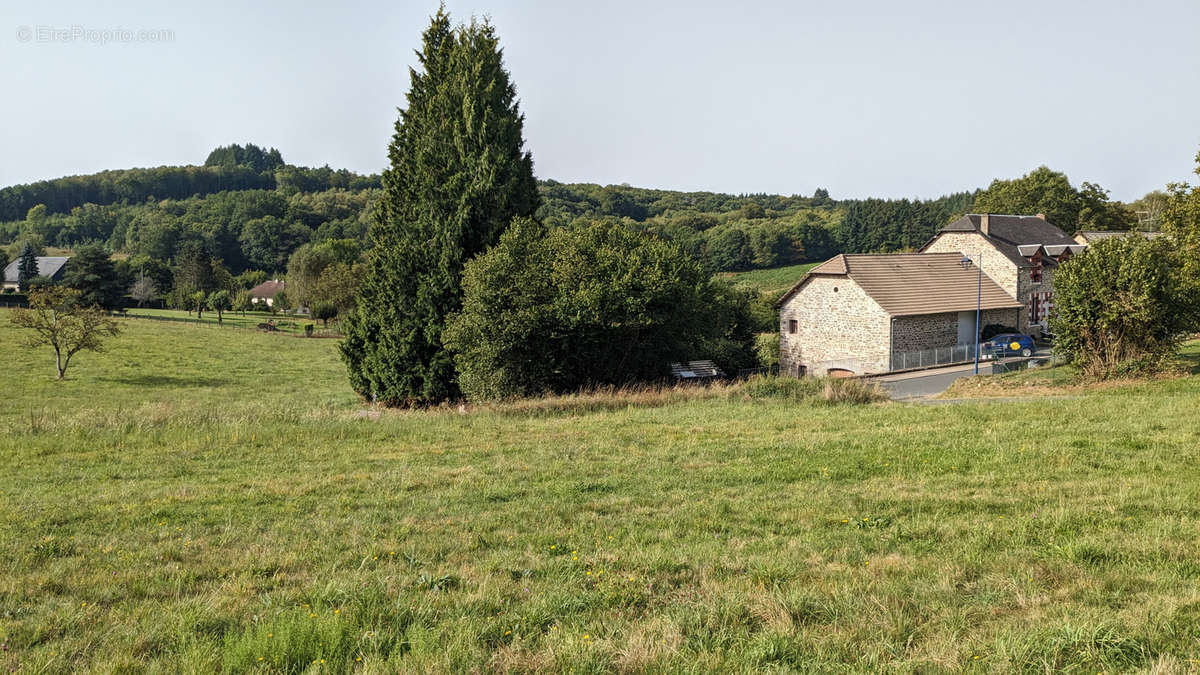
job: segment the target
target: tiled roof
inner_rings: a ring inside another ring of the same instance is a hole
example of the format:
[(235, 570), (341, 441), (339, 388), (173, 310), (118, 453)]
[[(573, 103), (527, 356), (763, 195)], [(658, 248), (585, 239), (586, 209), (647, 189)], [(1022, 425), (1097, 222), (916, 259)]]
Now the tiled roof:
[(904, 316), (976, 310), (978, 292), (981, 310), (1016, 308), (1023, 306), (985, 275), (981, 279), (974, 264), (964, 265), (960, 253), (914, 253), (907, 254), (873, 255), (845, 254), (837, 256), (815, 268), (781, 298), (777, 306), (782, 305), (813, 276), (846, 276), (855, 282), (891, 316)]
[(258, 298), (274, 298), (280, 292), (284, 290), (286, 283), (278, 280), (269, 280), (256, 286), (250, 290), (251, 297)]

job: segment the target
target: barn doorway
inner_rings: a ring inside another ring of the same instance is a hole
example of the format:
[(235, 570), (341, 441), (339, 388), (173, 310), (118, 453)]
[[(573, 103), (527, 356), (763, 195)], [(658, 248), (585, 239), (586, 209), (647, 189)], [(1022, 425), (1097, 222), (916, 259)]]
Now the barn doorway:
[(958, 330), (957, 345), (971, 345), (975, 343), (977, 333), (976, 322), (976, 311), (958, 312)]

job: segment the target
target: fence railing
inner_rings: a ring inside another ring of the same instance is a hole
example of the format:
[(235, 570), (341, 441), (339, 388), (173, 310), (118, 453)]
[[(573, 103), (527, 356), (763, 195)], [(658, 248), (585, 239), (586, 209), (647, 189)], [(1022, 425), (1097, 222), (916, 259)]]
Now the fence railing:
[[(889, 371), (898, 371), (968, 362), (975, 359), (975, 346), (970, 344), (924, 350), (900, 352), (892, 352)], [(985, 357), (982, 353), (981, 359)]]

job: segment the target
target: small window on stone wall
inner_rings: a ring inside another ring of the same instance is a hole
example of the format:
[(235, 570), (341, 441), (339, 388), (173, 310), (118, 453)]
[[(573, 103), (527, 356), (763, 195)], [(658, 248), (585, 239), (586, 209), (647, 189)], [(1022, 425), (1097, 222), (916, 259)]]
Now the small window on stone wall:
[(788, 320), (788, 332), (791, 334), (796, 334), (798, 330), (798, 321), (794, 319)]
[(838, 287), (834, 286), (836, 287), (833, 287), (833, 292), (836, 293), (838, 292)]

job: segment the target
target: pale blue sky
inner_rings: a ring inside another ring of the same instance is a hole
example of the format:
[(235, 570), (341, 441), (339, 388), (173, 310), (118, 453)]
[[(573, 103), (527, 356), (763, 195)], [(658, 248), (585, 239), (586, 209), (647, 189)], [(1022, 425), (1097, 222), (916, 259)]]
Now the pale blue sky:
[[(452, 0), (446, 4), (457, 20), (487, 14), (497, 25), (527, 118), (526, 136), (539, 178), (679, 189), (809, 194), (820, 185), (837, 197), (928, 197), (985, 185), (994, 177), (1014, 177), (1042, 164), (1110, 188), (1115, 198), (1133, 199), (1172, 180), (1190, 179), (1200, 134), (1200, 2), (910, 2), (765, 2), (734, 9), (732, 3)], [(339, 2), (320, 7), (273, 0), (248, 9), (235, 2), (7, 2), (0, 12), (0, 185), (112, 168), (200, 163), (213, 146), (246, 141), (279, 148), (290, 163), (379, 172), (418, 42), (435, 2)], [(54, 39), (41, 27), (88, 29), (169, 29), (173, 41), (120, 44)]]

